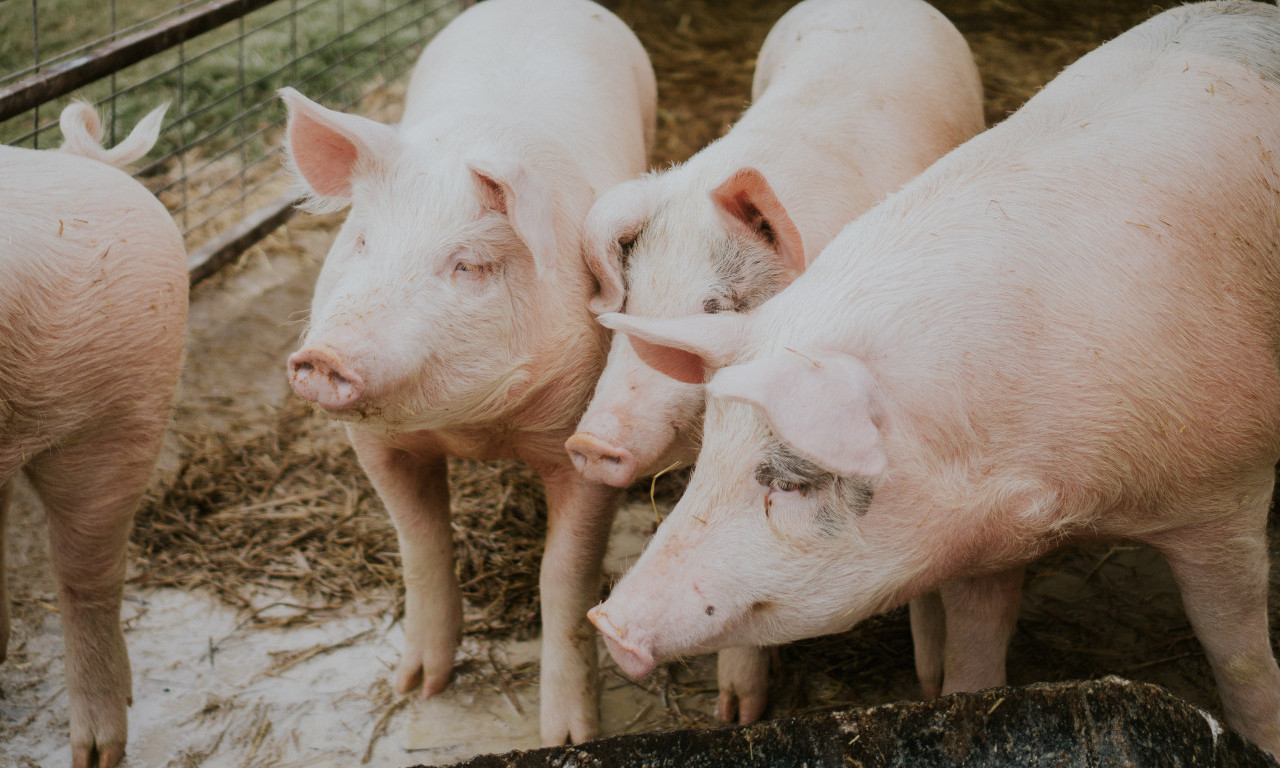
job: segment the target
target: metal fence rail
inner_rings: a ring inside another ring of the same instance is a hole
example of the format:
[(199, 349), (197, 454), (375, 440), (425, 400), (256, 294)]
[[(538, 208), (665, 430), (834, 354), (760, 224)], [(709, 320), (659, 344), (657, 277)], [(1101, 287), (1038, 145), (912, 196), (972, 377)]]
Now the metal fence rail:
[(383, 94), (411, 68), (422, 45), (470, 0), (132, 0), (124, 2), (93, 0), (0, 0), (0, 143), (41, 149), (58, 145), (57, 117), (73, 94), (99, 105), (108, 144), (122, 138), (147, 111), (165, 101), (171, 106), (157, 146), (136, 174), (168, 207), (186, 238), (193, 284), (204, 278), (287, 219), (292, 211), (289, 183), (278, 159), (284, 112), (274, 95), (279, 86), (292, 85), (326, 105), (394, 119), (398, 116)]

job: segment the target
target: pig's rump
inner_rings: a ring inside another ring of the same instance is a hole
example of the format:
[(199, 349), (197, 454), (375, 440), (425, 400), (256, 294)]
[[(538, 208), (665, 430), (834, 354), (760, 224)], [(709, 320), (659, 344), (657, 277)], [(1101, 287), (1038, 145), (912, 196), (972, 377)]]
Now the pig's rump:
[(181, 237), (164, 207), (125, 173), (100, 163), (62, 153), (0, 147), (0, 196), (6, 211), (0, 222), (0, 392), (0, 478), (32, 456), (69, 439), (92, 439), (85, 429), (113, 435), (121, 426), (116, 418), (162, 430), (167, 421), (177, 360), (181, 353), (187, 284)]

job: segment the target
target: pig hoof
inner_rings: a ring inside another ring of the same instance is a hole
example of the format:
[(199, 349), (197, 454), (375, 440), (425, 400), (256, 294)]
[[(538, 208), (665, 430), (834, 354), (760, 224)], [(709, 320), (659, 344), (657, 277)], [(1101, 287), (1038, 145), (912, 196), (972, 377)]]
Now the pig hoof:
[(73, 746), (72, 763), (73, 768), (115, 768), (122, 761), (125, 750), (123, 744), (112, 744), (100, 746), (90, 744)]
[(562, 746), (568, 744), (579, 744), (596, 738), (599, 734), (598, 723), (581, 718), (575, 718), (569, 723), (548, 726), (544, 726), (542, 736), (542, 747)]
[(394, 688), (398, 694), (407, 695), (418, 689), (422, 699), (430, 698), (447, 688), (451, 680), (452, 668), (440, 672), (424, 673), (424, 668), (420, 665), (416, 665), (411, 668), (403, 668), (397, 672)]
[(749, 724), (757, 721), (763, 716), (767, 703), (767, 698), (763, 693), (751, 695), (740, 695), (730, 690), (721, 690), (717, 702), (717, 718), (720, 722), (727, 723)]

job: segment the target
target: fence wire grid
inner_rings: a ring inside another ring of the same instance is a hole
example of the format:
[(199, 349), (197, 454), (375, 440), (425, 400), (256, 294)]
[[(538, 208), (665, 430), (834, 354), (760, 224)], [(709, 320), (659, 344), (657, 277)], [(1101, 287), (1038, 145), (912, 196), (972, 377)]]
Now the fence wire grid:
[(76, 97), (96, 104), (103, 118), (105, 143), (111, 145), (123, 138), (146, 113), (162, 103), (170, 104), (157, 146), (135, 167), (135, 175), (166, 204), (185, 236), (194, 282), (204, 277), (286, 219), (290, 213), (289, 181), (279, 160), (284, 114), (275, 90), (288, 84), (330, 107), (393, 118), (399, 115), (382, 97), (388, 85), (405, 79), (423, 45), (472, 0), (106, 0), (0, 0), (0, 143), (29, 148), (53, 148), (62, 140), (56, 123), (63, 107)]

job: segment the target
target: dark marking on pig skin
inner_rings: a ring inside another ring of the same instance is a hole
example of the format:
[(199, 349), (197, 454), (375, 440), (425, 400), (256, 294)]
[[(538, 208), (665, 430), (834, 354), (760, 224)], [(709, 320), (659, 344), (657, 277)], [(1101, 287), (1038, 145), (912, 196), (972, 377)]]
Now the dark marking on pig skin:
[(851, 513), (857, 516), (865, 515), (873, 498), (873, 491), (863, 478), (838, 476), (823, 469), (813, 462), (797, 454), (784, 442), (770, 435), (763, 451), (764, 459), (755, 469), (754, 478), (761, 486), (796, 485), (798, 491), (806, 496), (821, 494), (822, 502), (815, 516), (815, 522), (822, 531), (833, 534), (840, 530), (842, 521)]
[(705, 610), (706, 615), (710, 616), (714, 615), (715, 610), (714, 606), (708, 605)]
[(718, 243), (711, 257), (719, 281), (718, 294), (704, 299), (704, 311), (712, 314), (723, 311), (750, 312), (782, 289), (780, 263), (775, 250), (764, 242), (741, 238), (726, 238)]

